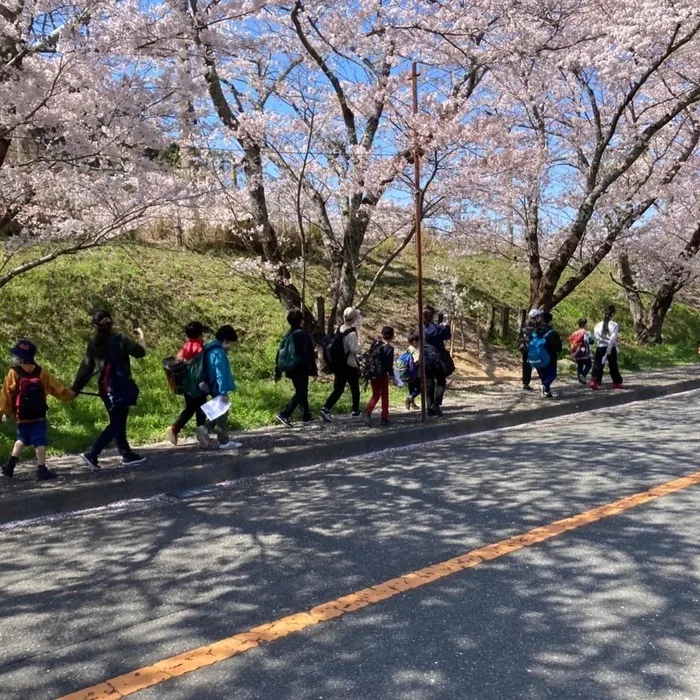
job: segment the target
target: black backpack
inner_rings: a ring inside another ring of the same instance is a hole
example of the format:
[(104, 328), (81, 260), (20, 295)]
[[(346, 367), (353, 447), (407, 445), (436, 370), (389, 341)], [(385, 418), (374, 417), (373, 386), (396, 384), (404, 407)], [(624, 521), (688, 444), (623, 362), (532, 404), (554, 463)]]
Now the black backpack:
[(121, 360), (119, 356), (119, 348), (120, 336), (115, 334), (109, 338), (106, 358), (100, 374), (99, 383), (100, 395), (112, 406), (119, 404), (127, 406), (134, 406), (137, 402), (139, 394), (139, 389), (130, 375), (127, 367)]
[(37, 421), (46, 418), (47, 408), (46, 393), (40, 377), (42, 368), (36, 365), (31, 372), (27, 372), (18, 366), (14, 368), (18, 378), (18, 385), (14, 408), (15, 419), (19, 421)]
[(344, 341), (345, 337), (351, 333), (357, 333), (356, 329), (352, 327), (343, 332), (339, 330), (333, 334), (325, 336), (322, 343), (323, 355), (322, 371), (329, 373), (335, 373), (343, 370), (347, 363), (347, 354), (345, 351)]

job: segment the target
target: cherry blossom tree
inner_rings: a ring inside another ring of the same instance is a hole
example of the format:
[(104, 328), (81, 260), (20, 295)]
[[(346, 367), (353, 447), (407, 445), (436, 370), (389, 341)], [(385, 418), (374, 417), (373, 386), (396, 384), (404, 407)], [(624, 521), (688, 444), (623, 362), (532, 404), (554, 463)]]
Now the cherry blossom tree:
[(517, 13), (502, 35), (512, 37), (500, 63), (491, 70), (494, 95), (491, 120), (484, 124), (490, 139), (483, 143), (485, 157), (475, 163), (473, 199), (467, 203), (495, 233), (525, 248), (530, 275), (530, 301), (533, 306), (551, 308), (567, 297), (603, 260), (618, 237), (636, 217), (616, 219), (630, 203), (630, 190), (639, 194), (633, 208), (649, 199), (652, 184), (663, 188), (665, 174), (671, 172), (688, 131), (683, 127), (700, 99), (697, 58), (700, 53), (700, 14), (693, 3), (585, 3), (550, 3)]
[(140, 63), (130, 48), (129, 13), (134, 8), (93, 1), (77, 7), (50, 1), (14, 0), (0, 5), (0, 242), (0, 286), (38, 266), (60, 257), (102, 244), (145, 223), (159, 211), (187, 193), (185, 186), (177, 181), (171, 164), (161, 162), (157, 154), (168, 145), (168, 77), (156, 74), (151, 66)]

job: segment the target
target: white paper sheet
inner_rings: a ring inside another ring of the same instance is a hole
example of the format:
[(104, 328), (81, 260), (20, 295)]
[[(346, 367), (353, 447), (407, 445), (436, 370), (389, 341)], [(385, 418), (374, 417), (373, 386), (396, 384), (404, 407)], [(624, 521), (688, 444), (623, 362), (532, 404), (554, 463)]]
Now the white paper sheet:
[(218, 396), (201, 406), (203, 412), (209, 421), (213, 421), (226, 413), (230, 407), (230, 403), (220, 396)]

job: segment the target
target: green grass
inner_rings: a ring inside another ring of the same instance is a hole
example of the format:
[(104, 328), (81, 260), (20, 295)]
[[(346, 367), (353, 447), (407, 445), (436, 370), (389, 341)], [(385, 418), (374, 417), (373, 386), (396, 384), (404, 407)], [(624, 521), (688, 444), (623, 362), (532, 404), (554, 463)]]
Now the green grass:
[[(9, 355), (6, 351), (17, 337), (29, 337), (39, 345), (38, 361), (66, 384), (71, 384), (90, 334), (89, 317), (95, 308), (105, 306), (113, 311), (118, 331), (129, 332), (131, 316), (139, 317), (150, 349), (146, 359), (134, 363), (134, 374), (141, 388), (141, 398), (130, 422), (130, 436), (136, 445), (164, 439), (164, 431), (181, 409), (181, 399), (168, 392), (160, 361), (177, 350), (182, 341), (182, 326), (195, 318), (214, 327), (231, 322), (240, 331), (240, 342), (230, 355), (239, 390), (233, 399), (231, 421), (233, 428), (244, 429), (268, 425), (290, 396), (291, 384), (285, 380), (275, 385), (272, 380), (275, 352), (286, 325), (281, 307), (262, 282), (233, 275), (225, 259), (196, 253), (133, 245), (128, 247), (111, 247), (60, 260), (26, 274), (0, 290), (3, 313), (0, 322), (0, 372), (7, 372)], [(597, 321), (605, 303), (617, 303), (624, 346), (619, 360), (627, 371), (696, 361), (696, 343), (700, 336), (700, 314), (679, 303), (670, 312), (665, 333), (668, 343), (658, 348), (639, 348), (632, 343), (631, 321), (618, 288), (605, 270), (595, 274), (572, 296), (555, 309), (556, 326), (564, 337), (574, 329), (580, 314)], [(507, 260), (484, 257), (453, 258), (441, 245), (432, 242), (425, 257), (425, 299), (434, 300), (438, 292), (437, 266), (455, 269), (473, 299), (526, 307), (528, 295), (527, 272), (523, 266)], [(397, 349), (402, 349), (404, 333), (416, 324), (413, 252), (409, 249), (387, 273), (364, 310), (367, 331), (391, 323), (397, 330)], [(50, 424), (51, 452), (75, 452), (84, 448), (105, 423), (105, 411), (97, 398), (80, 397), (74, 404), (59, 404), (51, 399)], [(323, 269), (312, 266), (309, 276), (309, 296), (324, 293), (327, 282)], [(311, 384), (311, 408), (317, 412), (330, 390), (328, 382)], [(12, 425), (0, 427), (0, 458), (7, 455), (15, 435)], [(374, 271), (371, 267), (363, 270), (361, 285), (368, 285)], [(404, 398), (404, 390), (392, 390), (392, 404)], [(347, 395), (338, 406), (340, 411), (350, 408)]]

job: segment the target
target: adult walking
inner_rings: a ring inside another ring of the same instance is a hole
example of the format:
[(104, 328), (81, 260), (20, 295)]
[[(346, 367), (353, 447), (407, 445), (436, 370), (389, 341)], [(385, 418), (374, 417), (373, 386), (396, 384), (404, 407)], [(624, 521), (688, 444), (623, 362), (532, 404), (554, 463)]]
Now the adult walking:
[(528, 357), (529, 345), (535, 330), (544, 311), (535, 308), (530, 310), (527, 317), (520, 330), (518, 341), (518, 347), (521, 353), (522, 363), (522, 388), (526, 391), (532, 391), (531, 382), (533, 368), (529, 362)]
[(438, 356), (434, 366), (428, 369), (432, 363), (429, 356), (429, 352), (426, 347), (426, 392), (428, 407), (428, 414), (432, 416), (443, 416), (442, 407), (447, 379), (454, 371), (454, 363), (444, 343), (451, 338), (451, 328), (449, 322), (443, 322), (441, 318), (435, 321), (436, 309), (432, 306), (426, 306), (423, 312), (424, 332), (424, 341), (426, 346), (430, 346)]
[(135, 322), (134, 332), (138, 338), (133, 339), (113, 331), (113, 320), (109, 311), (101, 310), (93, 315), (92, 322), (95, 329), (95, 334), (88, 344), (85, 356), (73, 382), (72, 391), (76, 394), (80, 393), (94, 375), (98, 373), (98, 393), (103, 402), (109, 417), (109, 423), (82, 457), (92, 469), (100, 469), (98, 460), (101, 453), (110, 442), (115, 441), (124, 466), (133, 466), (144, 462), (145, 458), (132, 451), (127, 438), (127, 425), (130, 409), (137, 403), (139, 390), (131, 374), (130, 358), (144, 358), (147, 349), (144, 333)]
[(294, 393), (287, 405), (277, 416), (278, 421), (287, 427), (293, 427), (290, 419), (297, 407), (301, 408), (303, 422), (308, 423), (312, 418), (308, 400), (309, 378), (318, 376), (312, 338), (308, 331), (303, 328), (303, 312), (298, 309), (291, 309), (287, 315), (287, 319), (290, 329), (282, 341), (276, 358), (275, 381), (279, 381), (283, 373), (291, 380), (294, 388)]
[(594, 336), (597, 345), (593, 363), (592, 378), (590, 389), (599, 390), (602, 380), (605, 366), (607, 366), (612, 380), (614, 389), (621, 389), (623, 382), (618, 366), (618, 352), (617, 348), (619, 325), (613, 320), (616, 310), (615, 305), (610, 305), (605, 308), (604, 319), (594, 327)]
[(334, 376), (334, 388), (321, 411), (321, 417), (326, 423), (333, 420), (331, 410), (344, 393), (346, 385), (350, 386), (352, 401), (352, 410), (351, 417), (358, 418), (362, 415), (360, 408), (359, 366), (357, 356), (359, 345), (357, 327), (361, 320), (360, 311), (352, 307), (347, 307), (343, 313), (344, 323), (335, 335), (331, 344), (330, 351)]

